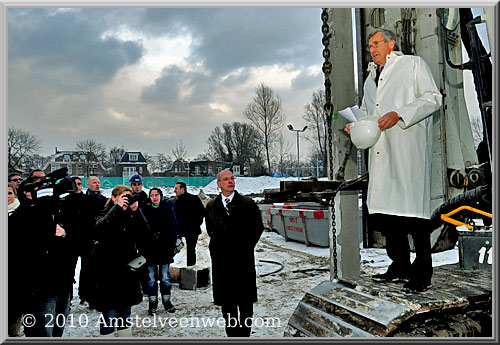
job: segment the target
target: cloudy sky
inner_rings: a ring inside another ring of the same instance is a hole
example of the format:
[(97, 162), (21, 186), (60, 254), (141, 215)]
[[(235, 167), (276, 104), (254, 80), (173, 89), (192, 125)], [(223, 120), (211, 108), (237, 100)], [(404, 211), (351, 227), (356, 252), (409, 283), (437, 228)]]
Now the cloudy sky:
[[(78, 140), (94, 139), (109, 148), (123, 144), (129, 151), (138, 150), (152, 154), (159, 152), (171, 155), (171, 151), (181, 139), (191, 159), (207, 149), (207, 139), (213, 128), (226, 122), (245, 121), (243, 110), (255, 95), (255, 87), (263, 82), (281, 96), (286, 120), (297, 128), (305, 124), (302, 119), (305, 104), (310, 102), (313, 91), (323, 88), (321, 28), (321, 8), (199, 8), (74, 8), (68, 9), (46, 8), (8, 8), (8, 125), (27, 130), (42, 140), (42, 155), (52, 154), (56, 146), (61, 150), (72, 149)], [(287, 130), (286, 136), (295, 147), (295, 135)]]

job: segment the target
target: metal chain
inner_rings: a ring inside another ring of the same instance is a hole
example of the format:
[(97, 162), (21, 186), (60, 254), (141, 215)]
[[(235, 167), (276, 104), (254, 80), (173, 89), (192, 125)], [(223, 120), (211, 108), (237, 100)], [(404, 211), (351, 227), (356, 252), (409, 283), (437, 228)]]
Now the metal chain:
[[(332, 128), (333, 112), (334, 108), (331, 99), (331, 85), (330, 76), (332, 69), (332, 65), (329, 60), (330, 54), (329, 45), (332, 35), (330, 32), (328, 22), (329, 17), (327, 9), (323, 7), (321, 18), (323, 23), (322, 28), (323, 37), (322, 42), (324, 47), (323, 52), (324, 61), (322, 69), (325, 76), (325, 94), (326, 102), (324, 105), (324, 109), (327, 114), (328, 138), (328, 154), (329, 165), (328, 176), (329, 180), (333, 180), (333, 154), (332, 146), (333, 142), (332, 133)], [(331, 208), (332, 220), (332, 232), (333, 252), (332, 254), (334, 262), (333, 264), (334, 268), (334, 279), (338, 279), (337, 250), (336, 227), (335, 210), (335, 196), (328, 201)]]

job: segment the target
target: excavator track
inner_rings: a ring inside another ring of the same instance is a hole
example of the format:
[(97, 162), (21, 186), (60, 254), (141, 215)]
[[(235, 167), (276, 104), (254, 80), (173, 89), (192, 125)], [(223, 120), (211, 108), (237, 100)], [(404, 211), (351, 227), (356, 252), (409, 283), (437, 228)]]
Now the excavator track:
[(411, 336), (491, 336), (492, 278), (491, 272), (460, 269), (458, 264), (435, 267), (431, 288), (425, 292), (415, 293), (403, 292), (401, 283), (377, 283), (372, 281), (370, 276), (323, 282), (307, 293), (300, 302), (289, 321), (284, 336), (295, 337), (386, 337)]

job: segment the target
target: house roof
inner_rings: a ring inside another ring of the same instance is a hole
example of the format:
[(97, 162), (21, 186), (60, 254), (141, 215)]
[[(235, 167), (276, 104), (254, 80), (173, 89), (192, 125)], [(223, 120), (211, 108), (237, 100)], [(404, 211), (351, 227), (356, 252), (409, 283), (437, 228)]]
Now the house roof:
[(189, 167), (189, 163), (187, 162), (182, 162), (178, 159), (169, 164), (165, 170), (165, 172), (171, 171), (173, 168), (174, 164), (179, 162), (182, 163), (184, 170), (190, 170)]
[[(134, 152), (128, 151), (130, 152), (125, 152), (122, 157), (119, 164), (147, 164), (147, 162), (141, 152)], [(129, 159), (129, 155), (131, 154), (137, 154), (138, 156), (138, 160), (136, 161), (130, 161)]]

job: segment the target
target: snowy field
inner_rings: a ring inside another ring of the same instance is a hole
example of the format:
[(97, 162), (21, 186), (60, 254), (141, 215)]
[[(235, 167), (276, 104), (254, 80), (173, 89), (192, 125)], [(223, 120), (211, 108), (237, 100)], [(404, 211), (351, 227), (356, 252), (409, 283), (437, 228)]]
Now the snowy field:
[[(254, 325), (251, 336), (269, 338), (282, 337), (289, 318), (306, 292), (329, 278), (329, 254), (329, 248), (308, 247), (304, 244), (295, 242), (287, 242), (277, 233), (265, 231), (256, 248), (256, 257), (258, 301), (254, 306)], [(202, 338), (225, 337), (224, 328), (216, 325), (221, 316), (220, 308), (213, 304), (211, 286), (194, 290), (180, 290), (178, 284), (174, 284), (172, 292), (172, 301), (178, 311), (169, 315), (160, 304), (156, 318), (149, 316), (147, 312), (148, 304), (146, 296), (143, 302), (132, 309), (133, 329), (133, 336), (140, 337), (169, 338), (173, 337)], [(67, 324), (63, 337), (97, 337), (99, 333), (98, 321), (101, 314), (79, 303), (77, 283), (75, 285), (69, 320), (73, 320), (72, 324)], [(384, 273), (390, 262), (383, 249), (361, 249), (361, 274), (369, 274)], [(243, 194), (261, 194), (264, 189), (279, 188), (279, 179), (266, 177), (256, 178), (236, 178), (236, 189)], [(209, 239), (203, 223), (197, 249), (197, 265), (210, 268), (210, 260), (208, 248)], [(458, 263), (458, 248), (433, 255), (433, 266)], [(174, 266), (183, 267), (186, 263), (185, 247), (175, 258)], [(203, 193), (213, 195), (218, 193), (215, 181), (201, 189)], [(164, 188), (166, 197), (174, 196), (173, 188)], [(267, 275), (278, 270), (280, 265), (264, 262), (264, 260), (281, 263), (284, 267), (278, 272)], [(189, 192), (196, 194), (200, 193), (200, 189), (188, 187)], [(74, 276), (78, 282), (79, 265)], [(109, 196), (111, 190), (104, 190), (103, 194)], [(296, 271), (310, 269), (306, 272)]]

